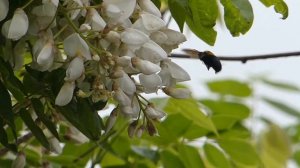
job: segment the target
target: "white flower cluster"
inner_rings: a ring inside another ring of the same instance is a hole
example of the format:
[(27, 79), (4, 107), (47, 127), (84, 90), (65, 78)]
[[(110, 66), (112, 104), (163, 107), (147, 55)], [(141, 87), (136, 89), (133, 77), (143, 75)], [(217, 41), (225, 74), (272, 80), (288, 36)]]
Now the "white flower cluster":
[[(25, 51), (17, 48), (25, 48), (24, 39), (35, 38), (32, 51), (33, 56), (31, 67), (41, 71), (51, 71), (57, 68), (62, 67), (66, 69), (65, 81), (56, 98), (55, 105), (62, 106), (68, 104), (75, 96), (74, 91), (81, 97), (91, 97), (94, 102), (108, 99), (112, 97), (117, 101), (119, 111), (133, 118), (137, 118), (142, 110), (148, 119), (154, 120), (162, 118), (165, 114), (142, 97), (141, 93), (155, 93), (160, 89), (166, 94), (175, 98), (188, 98), (190, 94), (189, 90), (182, 88), (176, 88), (176, 83), (190, 80), (188, 73), (178, 65), (168, 58), (168, 54), (180, 44), (186, 40), (185, 36), (181, 33), (167, 28), (166, 23), (162, 20), (160, 11), (151, 0), (103, 0), (102, 4), (93, 4), (88, 0), (65, 0), (61, 2), (57, 0), (43, 0), (40, 5), (32, 7), (30, 12), (20, 8), (16, 9), (12, 18), (6, 21), (2, 27), (2, 36), (17, 42), (14, 57), (21, 57)], [(0, 21), (6, 18), (9, 7), (9, 0), (0, 0)], [(17, 58), (13, 60), (23, 60)]]

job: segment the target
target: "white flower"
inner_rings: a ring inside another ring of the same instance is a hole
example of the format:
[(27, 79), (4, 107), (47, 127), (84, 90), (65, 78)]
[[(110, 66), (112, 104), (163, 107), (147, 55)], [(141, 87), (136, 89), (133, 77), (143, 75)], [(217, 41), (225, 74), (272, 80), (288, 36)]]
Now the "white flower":
[(0, 21), (1, 21), (6, 18), (9, 8), (9, 4), (8, 0), (0, 0)]
[(50, 146), (50, 150), (55, 153), (57, 154), (61, 154), (62, 152), (62, 147), (60, 146), (60, 142), (54, 137), (52, 137), (48, 139)]
[(71, 57), (79, 56), (83, 56), (85, 59), (90, 60), (91, 60), (91, 56), (90, 52), (89, 47), (86, 42), (82, 39), (78, 33), (73, 33), (65, 39), (63, 43), (64, 45), (64, 50), (67, 55)]
[(185, 70), (175, 63), (170, 60), (165, 60), (161, 62), (161, 66), (162, 70), (160, 71), (158, 75), (161, 77), (162, 81), (162, 85), (165, 86), (175, 86), (176, 84), (176, 82), (181, 82), (190, 80), (190, 76), (189, 75)]
[(135, 52), (138, 57), (150, 61), (154, 63), (157, 63), (161, 61), (162, 60), (167, 59), (167, 53), (157, 44), (151, 40), (150, 41), (146, 43), (139, 49)]
[(114, 125), (116, 121), (119, 109), (120, 108), (115, 108), (110, 114), (110, 115), (107, 120), (106, 123), (105, 133), (108, 133)]
[(116, 60), (117, 65), (124, 67), (130, 66), (131, 64), (131, 58), (133, 57), (127, 56), (120, 56), (122, 57), (117, 57)]
[(106, 24), (106, 23), (103, 19), (99, 14), (96, 9), (92, 8), (88, 10), (86, 19), (86, 23), (89, 23), (91, 25), (92, 29), (93, 30), (97, 31), (101, 31), (105, 28)]
[[(66, 5), (67, 10), (68, 9), (77, 8), (83, 7), (83, 4), (81, 0), (65, 0), (63, 5)], [(76, 9), (74, 10), (70, 10), (69, 13), (70, 17), (72, 20), (76, 19), (76, 18), (80, 13), (82, 10), (83, 14), (84, 14), (86, 10), (84, 9)]]
[(65, 82), (57, 96), (55, 100), (55, 104), (59, 106), (64, 106), (68, 104), (72, 99), (73, 98), (73, 94), (75, 87), (75, 83), (73, 82)]
[(181, 82), (190, 80), (191, 79), (189, 75), (185, 70), (175, 63), (170, 60), (166, 60), (165, 62), (167, 65), (169, 69), (169, 70), (171, 73), (172, 78), (176, 79), (177, 82)]
[(131, 101), (129, 97), (125, 94), (121, 88), (117, 88), (116, 90), (115, 88), (114, 98), (120, 105), (126, 107), (124, 106), (129, 106), (131, 105)]
[(147, 115), (150, 119), (159, 119), (163, 118), (166, 114), (162, 111), (158, 109), (155, 108), (153, 104), (148, 104), (145, 110), (145, 111)]
[(79, 29), (81, 33), (82, 32), (86, 32), (92, 29), (90, 25), (86, 23), (82, 24), (81, 24)]
[(133, 96), (131, 105), (133, 114), (135, 115), (133, 116), (137, 116), (133, 118), (139, 117), (138, 116), (138, 115), (141, 109), (139, 103), (139, 102), (136, 96)]
[(144, 33), (136, 29), (128, 28), (126, 30), (121, 33), (121, 41), (124, 43), (129, 45), (140, 46), (147, 42), (149, 39), (149, 37)]
[(134, 10), (136, 5), (136, 0), (103, 0), (103, 7), (104, 5), (106, 15), (110, 18), (110, 22), (114, 24), (117, 23), (121, 23), (130, 17)]
[(14, 70), (18, 70), (21, 69), (24, 63), (24, 55), (26, 51), (26, 42), (23, 40), (22, 40), (18, 41), (18, 42), (14, 48), (13, 52), (14, 54), (13, 53), (13, 58), (10, 60), (14, 69)]
[(42, 4), (51, 3), (55, 6), (58, 7), (59, 0), (43, 0), (42, 2), (44, 3)]
[(178, 88), (167, 87), (163, 88), (164, 93), (174, 98), (181, 99), (186, 99), (190, 97), (191, 95), (191, 91), (189, 89), (183, 88)]
[(115, 31), (110, 31), (110, 32), (106, 34), (105, 39), (106, 40), (111, 43), (115, 45), (115, 46), (119, 46), (121, 42), (120, 39), (121, 39), (120, 34)]
[(158, 72), (161, 70), (160, 66), (157, 65), (149, 61), (140, 59), (136, 57), (132, 57), (134, 58), (131, 58), (131, 60), (133, 67), (137, 69), (142, 73), (146, 75), (150, 75)]
[(151, 0), (140, 0), (138, 1), (140, 8), (141, 6), (141, 9), (147, 12), (157, 16), (157, 17), (161, 17), (161, 13), (160, 11)]
[(151, 33), (150, 37), (152, 41), (153, 40), (155, 43), (159, 44), (162, 44), (166, 42), (168, 40), (168, 36), (164, 33), (160, 31), (156, 31), (156, 32)]
[(137, 29), (141, 31), (142, 31), (147, 34), (151, 34), (151, 33), (159, 30), (166, 27), (166, 23), (160, 18), (154, 15), (147, 13), (143, 13), (138, 20), (136, 20), (132, 26), (132, 28)]
[(13, 168), (24, 168), (26, 164), (26, 158), (24, 153), (20, 152), (17, 154), (17, 156), (15, 160), (14, 160), (11, 166)]
[[(57, 6), (54, 6), (56, 5), (50, 2), (48, 2), (38, 6), (34, 7), (31, 13), (36, 16), (35, 20), (33, 21), (37, 22), (37, 26), (39, 30), (42, 30), (47, 28), (48, 26), (49, 28), (49, 24), (51, 24), (50, 27), (52, 27), (56, 26), (56, 21), (54, 20), (53, 22), (53, 18), (55, 15), (57, 10)], [(32, 25), (30, 25), (31, 27), (32, 27)]]
[(128, 95), (133, 95), (135, 93), (136, 89), (135, 83), (133, 81), (123, 70), (123, 75), (122, 77), (117, 79), (118, 82), (121, 89)]
[(177, 31), (169, 29), (161, 29), (163, 30), (159, 30), (166, 35), (167, 35), (168, 39), (164, 42), (164, 44), (169, 45), (177, 45), (186, 41), (186, 40), (185, 36), (181, 33)]
[(145, 93), (152, 93), (157, 92), (158, 88), (162, 86), (162, 81), (159, 75), (155, 74), (149, 75), (140, 74), (139, 77), (140, 82), (141, 84), (144, 88)]
[(82, 58), (80, 57), (75, 57), (70, 63), (66, 71), (66, 74), (65, 81), (73, 81), (77, 79), (83, 74), (84, 70), (84, 63)]
[(5, 22), (2, 27), (2, 33), (5, 37), (9, 39), (16, 40), (20, 39), (21, 37), (25, 35), (28, 29), (29, 23), (28, 18), (25, 12), (20, 8), (18, 8), (14, 13), (13, 17), (12, 19)]
[(53, 46), (51, 42), (49, 42), (45, 44), (37, 55), (36, 57), (37, 59), (37, 63), (40, 65), (45, 65), (51, 62), (52, 65), (54, 59), (53, 50)]

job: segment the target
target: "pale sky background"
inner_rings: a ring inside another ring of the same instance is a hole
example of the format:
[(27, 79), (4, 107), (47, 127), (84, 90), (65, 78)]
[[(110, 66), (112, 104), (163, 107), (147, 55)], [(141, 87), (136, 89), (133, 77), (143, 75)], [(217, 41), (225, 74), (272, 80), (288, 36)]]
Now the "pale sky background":
[[(232, 56), (244, 56), (256, 54), (261, 54), (300, 51), (300, 1), (292, 0), (285, 0), (289, 7), (289, 16), (286, 20), (282, 20), (280, 14), (275, 13), (274, 8), (266, 8), (258, 1), (251, 1), (254, 11), (254, 22), (252, 28), (244, 35), (237, 37), (232, 37), (226, 27), (222, 26), (216, 26), (218, 34), (215, 46), (210, 46), (206, 44), (193, 35), (188, 33), (188, 40), (179, 48), (193, 48), (200, 51), (209, 50), (217, 55)], [(213, 70), (207, 71), (205, 65), (196, 60), (176, 59), (175, 62), (182, 66), (191, 76), (192, 80), (186, 83), (190, 86), (195, 97), (208, 97), (213, 96), (207, 90), (204, 83), (210, 80), (225, 79), (230, 78), (247, 81), (251, 80), (251, 76), (264, 75), (273, 80), (294, 84), (300, 87), (300, 79), (297, 73), (300, 69), (300, 57), (291, 57), (268, 60), (249, 61), (245, 64), (238, 62), (223, 62), (223, 68), (221, 72), (215, 75)], [(264, 95), (283, 102), (292, 106), (300, 110), (300, 94), (286, 91), (279, 91), (261, 84), (254, 85), (255, 95)], [(297, 120), (281, 113), (261, 102), (250, 102), (251, 106), (255, 108), (255, 115), (263, 115), (282, 125), (289, 125)], [(171, 24), (172, 28), (178, 29), (174, 20)]]

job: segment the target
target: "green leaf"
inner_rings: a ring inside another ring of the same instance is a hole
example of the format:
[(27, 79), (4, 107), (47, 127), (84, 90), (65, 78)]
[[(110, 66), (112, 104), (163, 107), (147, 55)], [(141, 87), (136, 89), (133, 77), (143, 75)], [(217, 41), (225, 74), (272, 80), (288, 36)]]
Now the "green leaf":
[(50, 148), (49, 142), (48, 141), (42, 130), (37, 126), (31, 117), (31, 116), (28, 111), (23, 108), (19, 111), (20, 116), (24, 122), (31, 131), (36, 138), (45, 148), (49, 150)]
[(2, 76), (4, 84), (6, 87), (16, 99), (20, 102), (24, 101), (25, 99), (25, 94), (23, 93), (24, 87), (20, 80), (15, 76), (12, 68), (8, 62), (5, 62), (0, 56), (0, 73)]
[(132, 146), (132, 151), (133, 151), (137, 154), (145, 158), (152, 160), (154, 162), (158, 162), (156, 161), (160, 158), (159, 157), (157, 150), (153, 150), (147, 147), (144, 147)]
[(199, 108), (198, 103), (195, 99), (186, 99), (182, 100), (171, 98), (170, 98), (168, 102), (168, 103), (164, 109), (167, 112), (171, 114), (179, 113), (183, 115), (185, 117), (190, 120), (197, 125), (201, 127), (209, 130), (212, 131), (217, 134), (216, 128), (215, 127), (210, 118), (205, 115)]
[(14, 114), (13, 112), (11, 99), (10, 95), (8, 91), (4, 85), (0, 79), (0, 112), (0, 116), (3, 120), (6, 123), (11, 127), (16, 138), (16, 129), (14, 121)]
[(189, 9), (188, 16), (186, 16), (186, 20), (187, 24), (192, 31), (201, 39), (205, 42), (210, 45), (214, 45), (216, 39), (217, 33), (213, 28), (215, 26), (218, 15), (218, 8), (217, 4), (215, 0), (189, 0)]
[(17, 152), (17, 146), (14, 144), (10, 144), (8, 141), (8, 137), (5, 129), (4, 128), (4, 123), (1, 117), (0, 118), (0, 143), (7, 148), (14, 152)]
[(281, 14), (282, 15), (282, 19), (286, 19), (288, 16), (288, 7), (286, 3), (285, 4), (284, 0), (260, 0), (262, 4), (263, 3), (266, 7), (274, 6), (274, 8), (276, 12)]
[(222, 151), (213, 145), (208, 143), (206, 143), (203, 148), (204, 148), (204, 151), (207, 158), (210, 163), (217, 168), (219, 167), (226, 168), (231, 168), (230, 162), (227, 159)]
[(44, 107), (40, 100), (36, 98), (32, 98), (34, 99), (31, 99), (32, 105), (34, 109), (34, 110), (38, 117), (48, 129), (52, 134), (53, 135), (59, 140), (60, 140), (55, 124), (51, 121), (49, 117), (47, 116), (46, 115), (44, 111)]
[(260, 145), (260, 155), (264, 164), (265, 167), (279, 168), (288, 166), (287, 165), (287, 163), (292, 153), (292, 151), (290, 141), (286, 133), (279, 127), (277, 125), (271, 124), (268, 131), (264, 134), (262, 136), (259, 143)]
[(205, 167), (203, 162), (201, 158), (198, 150), (197, 149), (197, 148), (187, 145), (182, 145), (178, 146), (178, 152), (186, 168), (203, 168)]
[(289, 91), (293, 91), (298, 92), (300, 91), (300, 88), (294, 85), (290, 84), (277, 81), (273, 81), (265, 79), (262, 79), (261, 81), (268, 85), (276, 88), (285, 90)]
[(85, 135), (89, 138), (93, 140), (98, 140), (101, 134), (101, 130), (103, 125), (100, 117), (97, 112), (93, 110), (92, 105), (93, 104), (89, 103), (88, 99), (84, 99), (78, 98), (77, 101), (73, 100), (67, 105), (62, 107), (57, 107), (62, 115), (73, 125)]
[(168, 5), (172, 16), (175, 20), (179, 27), (181, 32), (183, 32), (183, 29), (186, 18), (186, 12), (188, 12), (188, 0), (168, 0)]
[(278, 109), (279, 111), (280, 109), (280, 112), (286, 113), (293, 116), (297, 117), (299, 120), (300, 116), (300, 111), (289, 106), (284, 103), (278, 101), (265, 97), (263, 98), (262, 99), (270, 105)]
[(245, 105), (240, 103), (225, 101), (217, 101), (206, 99), (199, 101), (202, 103), (207, 107), (210, 109), (214, 116), (220, 115), (221, 116), (225, 116), (241, 120), (246, 118), (249, 117), (250, 113), (250, 109)]
[(221, 0), (221, 2), (224, 7), (224, 15), (225, 23), (230, 32), (231, 32), (232, 36), (239, 36), (240, 34), (244, 34), (251, 28), (253, 21), (254, 18), (252, 6), (248, 0)]
[(162, 158), (160, 158), (162, 162), (164, 168), (185, 168), (185, 167), (181, 159), (179, 158), (178, 153), (175, 152), (170, 150), (164, 150), (160, 152), (160, 157)]
[(244, 140), (240, 139), (219, 139), (218, 142), (219, 144), (222, 148), (231, 158), (234, 161), (241, 164), (251, 166), (255, 166), (259, 164), (259, 158), (256, 152), (254, 147), (248, 142)]
[(224, 80), (212, 81), (207, 83), (209, 89), (213, 92), (218, 93), (224, 95), (230, 95), (240, 97), (247, 97), (251, 95), (252, 94), (252, 90), (248, 84), (239, 81), (233, 80), (227, 79), (229, 80)]

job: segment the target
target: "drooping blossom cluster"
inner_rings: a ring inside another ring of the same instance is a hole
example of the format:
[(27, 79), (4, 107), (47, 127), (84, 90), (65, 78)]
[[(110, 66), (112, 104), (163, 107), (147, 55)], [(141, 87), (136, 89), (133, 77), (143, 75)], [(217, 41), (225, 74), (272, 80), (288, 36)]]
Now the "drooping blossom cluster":
[[(168, 58), (168, 54), (180, 44), (186, 40), (185, 36), (181, 33), (168, 28), (162, 18), (160, 11), (151, 0), (105, 0), (100, 4), (96, 4), (92, 1), (86, 0), (44, 0), (38, 5), (29, 4), (30, 8), (17, 8), (11, 18), (7, 18), (9, 6), (8, 0), (0, 0), (0, 21), (5, 20), (1, 32), (4, 37), (16, 42), (13, 56), (9, 60), (14, 68), (18, 69), (22, 67), (27, 45), (26, 40), (32, 39), (32, 58), (31, 67), (40, 71), (51, 71), (58, 68), (66, 68), (66, 73), (63, 84), (55, 100), (56, 106), (64, 106), (77, 97), (91, 97), (93, 102), (106, 101), (111, 98), (117, 102), (117, 107), (111, 114), (107, 128), (110, 129), (115, 120), (114, 116), (120, 112), (133, 119), (139, 118), (141, 114), (149, 120), (158, 120), (165, 116), (165, 113), (158, 109), (143, 97), (143, 93), (156, 93), (161, 90), (168, 95), (177, 98), (189, 98), (190, 92), (185, 88), (176, 88), (176, 83), (190, 80), (190, 77), (185, 70)], [(153, 127), (152, 122), (147, 123), (148, 132)], [(131, 125), (134, 129), (137, 124), (134, 121)]]

